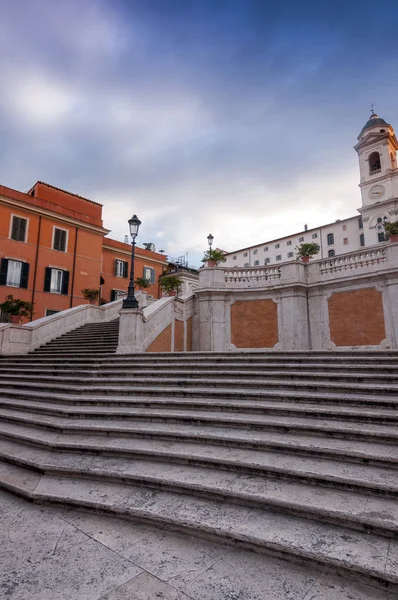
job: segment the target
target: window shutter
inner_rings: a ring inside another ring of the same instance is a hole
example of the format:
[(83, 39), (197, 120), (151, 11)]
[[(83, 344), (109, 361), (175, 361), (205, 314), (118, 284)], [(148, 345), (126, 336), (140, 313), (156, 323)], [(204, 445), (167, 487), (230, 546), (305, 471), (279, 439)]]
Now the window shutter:
[(112, 289), (111, 291), (111, 295), (110, 300), (112, 302), (116, 300), (116, 290)]
[(53, 248), (57, 250), (61, 249), (60, 248), (60, 233), (61, 233), (59, 229), (55, 228), (54, 233), (54, 243)]
[(128, 262), (123, 262), (123, 277), (126, 278), (128, 277)]
[(62, 283), (62, 289), (61, 293), (65, 295), (68, 295), (69, 276), (69, 271), (65, 271), (63, 272)]
[(21, 279), (20, 283), (20, 287), (26, 289), (28, 288), (29, 268), (29, 263), (22, 263)]
[(114, 261), (114, 274), (116, 277), (117, 273), (117, 267), (118, 261), (116, 258)]
[(3, 258), (1, 262), (0, 273), (0, 285), (6, 285), (7, 277), (8, 263), (8, 259), (4, 258)]
[(154, 284), (155, 282), (155, 270), (153, 269), (151, 269), (151, 283)]
[(14, 216), (13, 218), (12, 225), (11, 238), (14, 240), (18, 240), (19, 226), (19, 220), (18, 218)]
[(27, 221), (24, 219), (19, 219), (19, 235), (18, 240), (23, 242), (25, 241), (26, 229)]
[(59, 244), (59, 250), (66, 252), (66, 233), (68, 232), (61, 230), (59, 230), (60, 235)]
[(51, 283), (51, 276), (52, 270), (50, 267), (46, 267), (45, 270), (44, 286), (44, 290), (45, 292), (49, 292), (50, 291)]

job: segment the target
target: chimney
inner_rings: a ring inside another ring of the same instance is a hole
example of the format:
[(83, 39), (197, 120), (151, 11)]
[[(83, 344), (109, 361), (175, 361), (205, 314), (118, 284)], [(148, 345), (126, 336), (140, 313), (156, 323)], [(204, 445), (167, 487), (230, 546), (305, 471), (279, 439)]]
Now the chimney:
[(306, 223), (304, 226), (304, 231), (308, 231), (308, 226)]

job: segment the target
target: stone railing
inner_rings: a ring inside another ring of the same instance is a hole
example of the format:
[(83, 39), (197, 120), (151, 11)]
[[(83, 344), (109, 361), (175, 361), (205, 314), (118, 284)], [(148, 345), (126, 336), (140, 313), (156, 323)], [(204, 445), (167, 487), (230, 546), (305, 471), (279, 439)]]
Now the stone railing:
[(225, 276), (224, 274), (225, 282), (228, 287), (240, 287), (239, 283), (240, 284), (244, 284), (241, 287), (262, 287), (268, 282), (273, 284), (281, 279), (281, 267), (257, 267), (255, 268), (237, 268), (233, 269), (229, 268), (224, 268)]
[(122, 310), (120, 317), (118, 354), (128, 354), (145, 352), (151, 345), (156, 340), (169, 328), (170, 330), (169, 346), (166, 350), (167, 343), (165, 341), (165, 348), (159, 351), (174, 351), (174, 337), (175, 321), (178, 320), (185, 323), (193, 313), (194, 294), (190, 296), (182, 298), (177, 298), (173, 296), (161, 298), (149, 306), (142, 310), (138, 309), (132, 309)]
[[(47, 343), (53, 339), (58, 337), (88, 323), (95, 322), (106, 322), (117, 318), (122, 306), (122, 299), (120, 299), (100, 307), (94, 305), (86, 304), (74, 307), (70, 309), (62, 311), (53, 315), (39, 319), (23, 325), (0, 324), (0, 354), (26, 354), (38, 347)], [(139, 291), (135, 294), (141, 307), (146, 305), (146, 294)]]
[(328, 274), (345, 272), (360, 269), (367, 269), (376, 265), (380, 265), (387, 262), (387, 255), (386, 248), (374, 248), (376, 249), (371, 249), (326, 259), (318, 262), (321, 276)]

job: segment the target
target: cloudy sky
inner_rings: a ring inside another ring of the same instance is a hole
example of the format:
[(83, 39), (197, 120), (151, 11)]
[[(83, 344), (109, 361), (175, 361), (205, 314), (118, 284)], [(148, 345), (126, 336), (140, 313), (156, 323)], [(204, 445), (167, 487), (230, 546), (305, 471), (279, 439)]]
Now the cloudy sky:
[(398, 129), (398, 2), (392, 0), (131, 0), (0, 0), (0, 184), (26, 191), (38, 179), (104, 203), (104, 223), (116, 240), (125, 237), (128, 218), (135, 212), (143, 220), (139, 242), (152, 241), (172, 257), (189, 252), (190, 262), (197, 265), (209, 231), (215, 236), (215, 245), (230, 250), (301, 230), (306, 222), (310, 227), (352, 215), (360, 204), (357, 159), (353, 146), (374, 101), (377, 113)]

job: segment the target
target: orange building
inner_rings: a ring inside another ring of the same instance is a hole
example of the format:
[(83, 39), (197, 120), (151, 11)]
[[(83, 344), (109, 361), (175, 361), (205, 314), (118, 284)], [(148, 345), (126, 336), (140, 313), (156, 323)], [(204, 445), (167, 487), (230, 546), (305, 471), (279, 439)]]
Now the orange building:
[[(115, 299), (117, 291), (127, 291), (131, 259), (131, 245), (103, 237), (110, 232), (102, 226), (102, 205), (87, 199), (38, 181), (26, 194), (0, 185), (0, 303), (9, 294), (34, 304), (35, 319), (88, 302), (83, 298), (82, 288), (101, 288), (101, 297), (108, 302)], [(136, 248), (135, 277), (147, 277), (153, 283), (147, 292), (154, 297), (158, 297), (158, 279), (167, 263), (166, 258), (158, 253)]]

